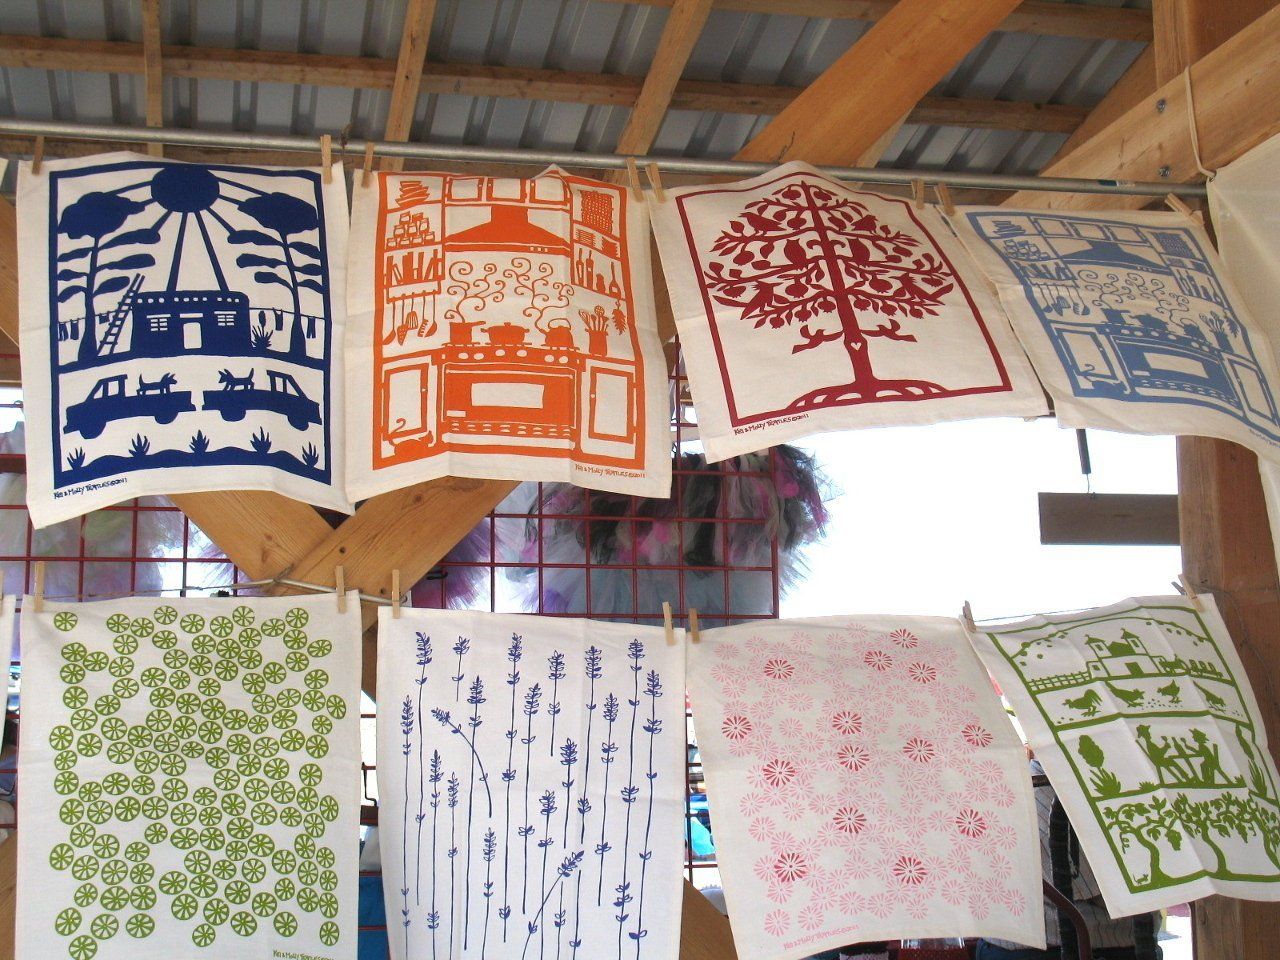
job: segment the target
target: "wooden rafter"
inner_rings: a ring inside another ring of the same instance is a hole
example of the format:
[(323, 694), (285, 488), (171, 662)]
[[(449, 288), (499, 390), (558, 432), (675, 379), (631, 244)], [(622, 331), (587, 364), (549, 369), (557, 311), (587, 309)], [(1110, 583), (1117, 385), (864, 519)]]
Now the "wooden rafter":
[[(163, 127), (163, 87), (160, 14), (160, 0), (142, 0), (141, 9), (143, 59), (145, 85), (145, 116), (147, 127)], [(153, 156), (163, 156), (162, 144), (148, 144), (148, 153)]]
[(616, 147), (617, 154), (644, 155), (648, 153), (659, 131), (681, 76), (711, 10), (712, 0), (675, 0), (664, 26), (659, 44)]
[[(996, 27), (1002, 31), (1063, 36), (1100, 40), (1125, 40), (1146, 42), (1152, 39), (1151, 14), (1146, 10), (1031, 0), (1020, 5)], [(764, 14), (780, 14), (828, 19), (874, 21), (885, 17), (895, 4), (895, 0), (716, 0), (715, 9)], [(670, 7), (677, 0), (606, 0), (617, 3), (640, 3), (652, 6)]]
[[(390, 91), (394, 85), (397, 61), (387, 59), (168, 45), (162, 48), (165, 75), (184, 78), (280, 83)], [(420, 78), (420, 94), (443, 93), (606, 106), (634, 107), (640, 97), (645, 77), (469, 64), (426, 63)], [(909, 123), (979, 128), (1070, 133), (1088, 116), (1087, 108), (1025, 101), (991, 101), (974, 98), (923, 97), (911, 112)], [(0, 35), (0, 66), (75, 72), (142, 74), (142, 45), (126, 42)], [(670, 109), (771, 116), (781, 112), (803, 92), (801, 87), (679, 79), (670, 95)]]
[(901, 0), (736, 155), (739, 159), (770, 162), (799, 158), (818, 164), (848, 163), (863, 155), (1017, 5), (1017, 0)]
[[(1210, 170), (1226, 164), (1259, 143), (1280, 132), (1280, 110), (1276, 109), (1280, 78), (1280, 9), (1273, 9), (1189, 67), (1202, 160)], [(1188, 182), (1198, 178), (1188, 119), (1186, 87), (1180, 73), (1157, 88), (1042, 172), (1046, 175)], [(1116, 207), (1116, 197), (1094, 195), (1050, 194), (1024, 198), (1020, 193), (1011, 203), (1034, 205), (1046, 209), (1103, 209)]]
[[(419, 95), (431, 25), (436, 7), (436, 0), (409, 0), (404, 19), (402, 39), (396, 64), (384, 136), (385, 140), (402, 142), (408, 140)], [(388, 170), (399, 170), (403, 168), (403, 160), (391, 158), (383, 161), (382, 168)]]

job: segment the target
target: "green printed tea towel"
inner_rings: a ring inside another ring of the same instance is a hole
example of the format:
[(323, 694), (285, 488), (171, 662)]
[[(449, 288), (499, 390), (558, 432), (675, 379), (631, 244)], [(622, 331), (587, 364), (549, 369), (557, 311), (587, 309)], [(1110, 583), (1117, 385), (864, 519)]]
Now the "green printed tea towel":
[(360, 605), (352, 600), (342, 615), (333, 598), (128, 599), (79, 604), (23, 604), (23, 697), (20, 761), (18, 956), (83, 960), (310, 957), (314, 960), (351, 960), (355, 957), (359, 790)]
[(1255, 900), (1280, 900), (1280, 803), (1277, 799), (1277, 774), (1252, 690), (1230, 636), (1211, 598), (1204, 597), (1201, 610), (1184, 597), (1145, 597), (1068, 615), (1040, 616), (1017, 623), (981, 628), (972, 641), (1008, 698), (1074, 826), (1113, 918), (1163, 908), (1216, 893)]

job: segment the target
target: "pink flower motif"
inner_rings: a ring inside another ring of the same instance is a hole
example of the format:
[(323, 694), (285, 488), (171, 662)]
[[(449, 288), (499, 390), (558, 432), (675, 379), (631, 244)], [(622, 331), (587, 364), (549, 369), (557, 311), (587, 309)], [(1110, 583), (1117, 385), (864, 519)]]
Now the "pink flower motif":
[(996, 785), (992, 788), (991, 795), (992, 802), (997, 806), (1003, 808), (1010, 808), (1016, 801), (1016, 796), (1013, 790), (1007, 784), (1001, 783)]
[(902, 750), (903, 755), (913, 762), (920, 763), (930, 763), (936, 758), (936, 750), (934, 744), (926, 738), (917, 736), (911, 738), (903, 745)]
[(929, 664), (917, 661), (910, 664), (907, 669), (908, 676), (916, 683), (925, 684), (931, 683), (937, 679), (938, 674), (936, 669)]
[(829, 814), (837, 808), (837, 800), (835, 795), (828, 793), (816, 792), (811, 794), (808, 800), (808, 807), (811, 812), (820, 815), (825, 815)]
[(743, 715), (736, 714), (726, 717), (722, 724), (722, 732), (727, 739), (734, 741), (743, 741), (754, 731), (754, 724), (751, 719)]
[(846, 709), (839, 711), (832, 716), (831, 723), (832, 728), (841, 735), (850, 736), (856, 735), (861, 732), (863, 724), (862, 716), (855, 711)]
[(898, 905), (899, 899), (897, 894), (885, 891), (873, 895), (869, 900), (867, 906), (871, 914), (881, 919), (889, 917), (894, 911)]
[(847, 916), (856, 915), (862, 912), (866, 907), (866, 896), (857, 890), (848, 890), (840, 895), (838, 903), (840, 912)]
[(748, 835), (754, 840), (761, 843), (767, 843), (775, 837), (776, 827), (772, 819), (766, 816), (755, 816), (748, 823)]
[(983, 836), (988, 828), (987, 819), (978, 811), (972, 808), (964, 808), (956, 814), (954, 820), (955, 826), (961, 835), (970, 839), (977, 839)]
[(800, 927), (807, 931), (817, 930), (823, 925), (824, 913), (822, 909), (813, 904), (810, 904), (802, 909), (799, 913), (797, 920)]
[(810, 901), (813, 906), (824, 911), (833, 907), (839, 902), (842, 893), (837, 887), (838, 882), (843, 878), (843, 873), (838, 873), (828, 882), (814, 883), (811, 887), (811, 894)]
[(844, 833), (855, 835), (860, 833), (866, 828), (868, 820), (866, 814), (856, 806), (850, 805), (845, 805), (837, 808), (832, 817), (832, 823), (836, 829)]
[(1008, 908), (1010, 912), (1016, 916), (1021, 916), (1025, 911), (1027, 904), (1026, 897), (1020, 892), (1012, 888), (1006, 888), (1001, 898), (1002, 903)]
[(791, 898), (796, 888), (790, 884), (783, 884), (770, 874), (766, 884), (766, 896), (771, 902), (780, 904), (787, 903)]
[(879, 672), (884, 672), (892, 668), (894, 661), (892, 656), (888, 653), (882, 650), (870, 650), (863, 655), (863, 660), (866, 665)]
[(968, 899), (969, 885), (963, 878), (956, 876), (945, 876), (940, 885), (940, 895), (943, 901), (954, 906), (961, 906)]
[(966, 743), (975, 748), (985, 748), (993, 742), (993, 737), (985, 727), (976, 722), (971, 722), (962, 727), (961, 734)]
[(793, 741), (797, 739), (806, 732), (808, 728), (803, 718), (793, 715), (784, 717), (779, 724), (779, 729), (782, 736), (786, 741)]
[(795, 779), (797, 772), (795, 764), (784, 758), (775, 758), (765, 763), (761, 770), (761, 776), (765, 782), (774, 787), (783, 787), (789, 784)]
[(807, 687), (798, 685), (786, 690), (783, 696), (783, 700), (788, 708), (801, 713), (808, 712), (815, 704), (811, 693)]
[(836, 755), (838, 763), (846, 769), (852, 772), (857, 772), (864, 768), (871, 760), (871, 756), (867, 748), (857, 743), (843, 743), (837, 748)]
[(919, 645), (919, 639), (915, 634), (908, 630), (904, 629), (899, 629), (889, 633), (889, 639), (899, 646), (905, 649), (910, 649)]
[(901, 854), (894, 860), (891, 870), (893, 876), (899, 883), (909, 886), (918, 886), (924, 883), (930, 875), (930, 871), (922, 858), (913, 854)]
[(810, 874), (810, 864), (807, 858), (800, 852), (792, 850), (781, 852), (774, 861), (772, 868), (775, 877), (782, 883), (793, 883), (805, 879)]
[(790, 917), (787, 911), (778, 909), (767, 913), (764, 920), (764, 927), (767, 933), (775, 937), (780, 937), (786, 934), (790, 925)]
[(772, 657), (766, 661), (763, 670), (764, 676), (773, 680), (785, 681), (793, 677), (795, 669), (790, 661), (782, 657)]

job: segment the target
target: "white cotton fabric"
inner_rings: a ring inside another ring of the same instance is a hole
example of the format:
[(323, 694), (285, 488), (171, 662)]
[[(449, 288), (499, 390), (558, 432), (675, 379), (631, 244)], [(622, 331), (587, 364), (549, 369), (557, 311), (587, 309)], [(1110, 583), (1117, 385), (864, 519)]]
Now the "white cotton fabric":
[(1260, 900), (1280, 900), (1280, 858), (1274, 838), (1280, 823), (1276, 769), (1268, 748), (1265, 727), (1245, 671), (1212, 597), (1201, 596), (1202, 611), (1182, 596), (1137, 598), (1072, 614), (1038, 616), (1020, 622), (981, 627), (970, 639), (1008, 700), (1073, 825), (1112, 919), (1161, 909), (1213, 894)]
[(1130, 433), (1210, 436), (1241, 443), (1273, 462), (1280, 461), (1280, 375), (1272, 345), (1227, 277), (1203, 228), (1181, 213), (1122, 211), (1092, 214), (986, 207), (962, 207), (951, 222), (996, 289), (1020, 339), (1051, 398), (1059, 424), (1066, 428), (1098, 428)]
[[(343, 364), (347, 214), (345, 179), (339, 164), (327, 184), (318, 170), (186, 164), (124, 152), (43, 162), (38, 176), (23, 162), (18, 175), (19, 319), (28, 456), (28, 509), (37, 529), (139, 496), (231, 490), (269, 490), (326, 508), (351, 513), (345, 490)], [(69, 205), (94, 193), (131, 200), (100, 240), (93, 283), (99, 356), (83, 363), (84, 285), (92, 236), (58, 230)], [(286, 268), (278, 236), (240, 209), (241, 200), (278, 193), (318, 209), (316, 226), (286, 235), (293, 271)], [(217, 200), (204, 209), (183, 184), (165, 194), (152, 179), (161, 170), (207, 170), (223, 180)], [(293, 313), (293, 289), (298, 293), (299, 313)], [(226, 417), (217, 406), (231, 400)]]
[(589, 488), (650, 497), (670, 496), (670, 407), (666, 365), (655, 313), (647, 210), (626, 188), (567, 174), (553, 167), (528, 180), (425, 172), (376, 174), (369, 186), (354, 188), (349, 266), (348, 390), (348, 493), (356, 500), (443, 476), (522, 481), (568, 482)]
[(360, 790), (359, 696), (361, 620), (355, 592), (340, 615), (335, 598), (125, 599), (78, 604), (24, 599), (22, 622), (23, 704), (19, 761), (21, 781), (16, 956), (104, 960), (268, 960), (297, 956), (328, 960), (356, 958)]
[[(932, 208), (916, 209), (911, 201), (853, 189), (798, 161), (738, 183), (667, 189), (661, 203), (650, 196), (650, 208), (702, 440), (709, 460), (716, 461), (816, 433), (879, 426), (914, 425), (990, 416), (1037, 417), (1047, 412), (1044, 396), (1002, 312), (942, 216)], [(762, 239), (742, 247), (735, 241), (754, 232)]]
[(379, 619), (378, 775), (383, 876), (391, 954), (394, 959), (554, 957), (583, 960), (613, 957), (666, 960), (679, 952), (684, 844), (685, 746), (683, 632), (668, 646), (662, 629), (573, 619), (402, 609), (398, 618), (384, 608)]
[(706, 771), (713, 831), (737, 953), (742, 960), (795, 960), (849, 943), (913, 937), (989, 936), (1045, 947), (1039, 837), (1026, 755), (958, 621), (941, 618), (866, 616), (755, 623), (707, 631), (689, 653), (690, 688), (697, 738)]
[[(1220, 170), (1208, 183), (1210, 209), (1220, 254), (1227, 273), (1275, 353), (1280, 349), (1280, 264), (1275, 253), (1280, 247), (1280, 188), (1277, 184), (1277, 171), (1280, 167), (1280, 135), (1271, 138)], [(1274, 542), (1280, 529), (1280, 466), (1260, 457), (1259, 464)]]

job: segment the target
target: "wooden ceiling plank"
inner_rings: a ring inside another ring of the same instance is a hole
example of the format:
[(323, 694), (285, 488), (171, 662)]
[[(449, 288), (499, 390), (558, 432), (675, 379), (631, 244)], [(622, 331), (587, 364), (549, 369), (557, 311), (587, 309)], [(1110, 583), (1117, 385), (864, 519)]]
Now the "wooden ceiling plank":
[[(403, 142), (408, 140), (418, 100), (432, 22), (436, 7), (436, 0), (409, 0), (405, 15), (403, 33), (396, 65), (384, 136), (386, 141)], [(403, 169), (403, 160), (399, 158), (386, 158), (381, 165), (382, 169), (394, 171)]]
[[(143, 62), (145, 83), (145, 120), (148, 127), (159, 128), (164, 126), (163, 107), (163, 86), (160, 0), (142, 0), (141, 10)], [(153, 143), (147, 145), (147, 154), (157, 157), (163, 156), (163, 144)]]
[[(1280, 131), (1280, 113), (1276, 91), (1280, 89), (1280, 9), (1272, 9), (1193, 64), (1190, 69), (1202, 161), (1211, 170), (1224, 165)], [(1096, 177), (1124, 180), (1167, 180), (1171, 183), (1191, 182), (1199, 178), (1192, 147), (1185, 85), (1180, 73), (1157, 88), (1065, 156), (1042, 170), (1045, 176)], [(1106, 195), (1045, 194), (1037, 198), (1015, 194), (1009, 205), (1033, 205), (1045, 209), (1116, 209), (1118, 197)]]
[(675, 0), (663, 28), (659, 44), (617, 145), (616, 152), (625, 155), (646, 156), (657, 136), (680, 79), (711, 11), (712, 0)]
[[(373, 58), (177, 46), (163, 46), (164, 74), (175, 77), (293, 84), (376, 90), (392, 90), (397, 62)], [(636, 104), (645, 82), (644, 78), (622, 75), (470, 64), (427, 63), (422, 72), (420, 94), (442, 93), (626, 107)], [(1088, 109), (1067, 105), (925, 96), (912, 111), (907, 122), (971, 128), (1071, 133), (1089, 115)], [(0, 35), (0, 66), (76, 72), (142, 74), (141, 44)], [(801, 94), (804, 88), (757, 84), (679, 80), (670, 96), (670, 109), (769, 116), (781, 112)]]
[(798, 157), (815, 164), (847, 164), (867, 151), (1016, 6), (1018, 0), (901, 0), (738, 153), (737, 158), (772, 163)]
[[(1153, 32), (1150, 10), (1031, 0), (1011, 12), (996, 28), (1002, 31), (1073, 37), (1085, 39), (1151, 42)], [(788, 15), (824, 19), (873, 21), (881, 19), (894, 7), (894, 0), (716, 0), (714, 8), (748, 13)], [(640, 3), (652, 6), (670, 7), (675, 0), (604, 0), (616, 3)]]

